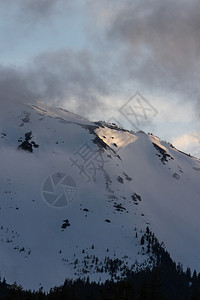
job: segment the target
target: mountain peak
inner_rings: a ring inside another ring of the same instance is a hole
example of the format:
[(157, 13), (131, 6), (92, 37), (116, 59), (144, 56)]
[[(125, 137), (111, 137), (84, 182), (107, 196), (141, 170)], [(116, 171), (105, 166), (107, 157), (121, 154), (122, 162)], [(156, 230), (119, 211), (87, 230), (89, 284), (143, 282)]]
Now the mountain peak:
[(199, 198), (199, 179), (200, 161), (182, 153), (166, 142), (161, 140), (152, 134), (147, 134), (141, 131), (133, 132), (105, 122), (92, 122), (61, 108), (50, 107), (39, 103), (13, 105), (9, 103), (2, 116), (0, 123), (1, 172), (0, 177), (0, 211), (1, 215), (0, 232), (1, 254), (0, 258), (1, 274), (10, 283), (16, 282), (28, 289), (38, 289), (41, 285), (47, 290), (53, 286), (62, 284), (66, 278), (84, 278), (89, 276), (91, 280), (101, 282), (114, 277), (104, 266), (117, 258), (121, 262), (114, 278), (123, 277), (123, 268), (130, 269), (152, 267), (155, 261), (140, 240), (148, 227), (165, 246), (174, 260), (192, 268), (200, 270), (199, 253), (200, 237), (195, 233), (200, 229), (199, 214), (200, 205)]

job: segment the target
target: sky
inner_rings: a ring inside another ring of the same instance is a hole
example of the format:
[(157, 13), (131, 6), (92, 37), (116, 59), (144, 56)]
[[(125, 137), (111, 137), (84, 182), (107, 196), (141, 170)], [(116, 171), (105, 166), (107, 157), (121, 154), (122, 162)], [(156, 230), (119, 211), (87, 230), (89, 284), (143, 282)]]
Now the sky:
[(93, 0), (8, 0), (0, 2), (0, 106), (13, 99), (26, 102), (41, 101), (51, 105), (61, 107), (94, 121), (103, 120), (116, 123), (133, 131), (140, 130), (150, 132), (171, 143), (178, 148), (200, 158), (200, 84), (200, 20), (199, 16), (200, 4), (199, 0), (169, 0), (165, 1), (157, 0), (148, 1), (118, 0), (101, 1)]

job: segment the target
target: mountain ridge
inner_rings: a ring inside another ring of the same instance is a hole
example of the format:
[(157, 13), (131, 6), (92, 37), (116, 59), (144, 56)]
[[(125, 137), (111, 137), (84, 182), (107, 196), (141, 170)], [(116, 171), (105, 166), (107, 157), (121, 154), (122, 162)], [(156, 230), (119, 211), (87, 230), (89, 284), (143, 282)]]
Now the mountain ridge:
[[(1, 167), (0, 184), (0, 252), (0, 273), (11, 283), (15, 281), (25, 288), (38, 289), (41, 285), (47, 290), (53, 286), (62, 284), (66, 278), (84, 278), (89, 276), (91, 280), (103, 282), (112, 278), (108, 271), (101, 272), (105, 264), (105, 259), (120, 259), (124, 266), (131, 269), (134, 265), (138, 268), (153, 267), (153, 260), (141, 243), (141, 238), (148, 226), (158, 239), (163, 242), (174, 260), (182, 263), (184, 267), (200, 270), (199, 257), (200, 239), (196, 233), (200, 228), (199, 213), (200, 206), (198, 169), (200, 161), (196, 158), (185, 155), (171, 145), (150, 134), (125, 130), (116, 125), (103, 122), (93, 122), (62, 109), (49, 107), (39, 102), (32, 104), (17, 103), (14, 107), (11, 102), (7, 107), (1, 110), (0, 133)], [(31, 145), (33, 151), (16, 151), (25, 139)], [(48, 190), (49, 182), (53, 183), (54, 192)], [(122, 276), (121, 265), (115, 277)], [(65, 180), (67, 185), (62, 184), (60, 179)]]

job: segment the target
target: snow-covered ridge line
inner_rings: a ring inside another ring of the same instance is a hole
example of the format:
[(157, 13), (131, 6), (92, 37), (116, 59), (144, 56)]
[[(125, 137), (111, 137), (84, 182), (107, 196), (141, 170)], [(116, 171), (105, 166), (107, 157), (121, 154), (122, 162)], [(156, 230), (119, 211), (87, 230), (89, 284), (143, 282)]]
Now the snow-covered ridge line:
[[(75, 278), (87, 276), (96, 281), (104, 281), (111, 278), (109, 272), (105, 272), (104, 260), (118, 260), (128, 268), (136, 262), (141, 266), (150, 259), (150, 253), (142, 249), (141, 236), (148, 226), (158, 239), (163, 242), (175, 261), (183, 263), (184, 267), (200, 270), (199, 256), (200, 248), (200, 238), (197, 233), (200, 229), (199, 213), (200, 209), (199, 160), (182, 153), (170, 144), (152, 135), (141, 132), (132, 132), (114, 125), (103, 122), (93, 122), (62, 109), (53, 108), (39, 103), (21, 104), (13, 105), (8, 103), (7, 108), (2, 108), (0, 122), (0, 268), (1, 276), (11, 283), (15, 281), (25, 288), (38, 289), (41, 285), (47, 290), (53, 286), (62, 284), (66, 278)], [(59, 196), (63, 202), (57, 202)], [(63, 184), (67, 180), (68, 185)]]

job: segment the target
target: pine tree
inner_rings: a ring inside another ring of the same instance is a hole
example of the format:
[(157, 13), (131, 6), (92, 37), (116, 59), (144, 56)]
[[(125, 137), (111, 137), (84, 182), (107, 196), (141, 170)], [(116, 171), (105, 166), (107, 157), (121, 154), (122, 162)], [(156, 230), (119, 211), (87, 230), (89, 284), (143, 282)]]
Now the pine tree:
[(142, 236), (141, 239), (140, 244), (143, 245), (144, 245), (144, 236)]
[(149, 235), (150, 231), (148, 226), (147, 225), (146, 230), (147, 235)]
[(186, 276), (189, 281), (191, 280), (191, 271), (189, 267), (188, 267), (186, 271)]

